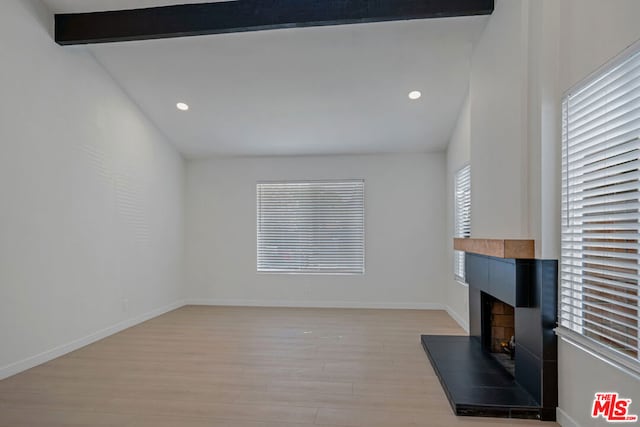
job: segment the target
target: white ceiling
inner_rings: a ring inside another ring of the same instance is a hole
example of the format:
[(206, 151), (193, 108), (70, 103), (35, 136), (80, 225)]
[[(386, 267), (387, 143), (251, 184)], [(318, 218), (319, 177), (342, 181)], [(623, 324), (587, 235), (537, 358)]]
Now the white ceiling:
[[(98, 45), (88, 47), (114, 78), (185, 156), (193, 158), (215, 155), (284, 155), (413, 152), (443, 149), (447, 143), (468, 88), (470, 60), (473, 44), (486, 24), (487, 17), (465, 17), (265, 31)], [(53, 10), (74, 11), (89, 2), (96, 8), (116, 4), (124, 6), (125, 0), (45, 0)], [(155, 0), (126, 0), (127, 5), (186, 3)], [(410, 101), (406, 95), (412, 90), (421, 90), (423, 95), (419, 101)], [(179, 112), (174, 105), (179, 101), (187, 102), (191, 107), (188, 112)]]

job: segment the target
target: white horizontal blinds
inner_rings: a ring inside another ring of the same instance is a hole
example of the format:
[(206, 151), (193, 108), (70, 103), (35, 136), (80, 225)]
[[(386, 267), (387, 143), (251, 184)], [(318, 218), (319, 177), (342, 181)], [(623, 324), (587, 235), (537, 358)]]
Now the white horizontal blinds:
[(637, 360), (639, 356), (639, 303), (640, 245), (640, 54), (634, 54), (595, 76), (563, 100), (562, 201), (562, 231), (560, 325)]
[[(455, 174), (454, 193), (455, 204), (454, 208), (455, 212), (454, 227), (454, 237), (463, 238), (471, 236), (471, 186), (470, 165), (466, 165)], [(465, 261), (464, 252), (458, 251), (454, 251), (454, 274), (456, 279), (465, 282)]]
[(349, 181), (265, 182), (257, 183), (257, 269), (262, 272), (362, 274), (364, 270), (364, 180), (350, 180)]

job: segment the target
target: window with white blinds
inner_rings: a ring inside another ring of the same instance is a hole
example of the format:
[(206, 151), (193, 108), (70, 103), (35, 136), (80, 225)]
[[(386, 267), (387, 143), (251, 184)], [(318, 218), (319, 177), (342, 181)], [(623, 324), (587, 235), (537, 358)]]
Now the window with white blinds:
[[(471, 236), (471, 186), (470, 165), (467, 165), (456, 172), (454, 179), (454, 237), (463, 238)], [(455, 279), (462, 282), (466, 282), (465, 273), (465, 254), (461, 251), (454, 251), (454, 273)]]
[(577, 87), (563, 99), (562, 160), (562, 227), (560, 289), (560, 333), (578, 335), (589, 348), (638, 371), (640, 341), (639, 337), (640, 207), (640, 53), (635, 53), (618, 59)]
[(257, 270), (261, 272), (294, 273), (364, 274), (364, 180), (359, 180), (337, 181), (263, 182), (257, 183)]

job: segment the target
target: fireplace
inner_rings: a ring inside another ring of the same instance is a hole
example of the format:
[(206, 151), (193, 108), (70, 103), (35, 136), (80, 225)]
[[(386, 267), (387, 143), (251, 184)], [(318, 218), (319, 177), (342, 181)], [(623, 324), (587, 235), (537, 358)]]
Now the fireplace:
[(515, 376), (515, 352), (516, 348), (515, 333), (515, 308), (512, 306), (486, 293), (481, 293), (481, 301), (483, 309), (482, 314), (482, 341), (483, 349), (493, 357), (513, 376)]
[(557, 403), (557, 344), (554, 332), (557, 316), (557, 260), (509, 259), (466, 252), (465, 256), (469, 298), (469, 336), (441, 336), (425, 335), (421, 337), (422, 344), (455, 413), (467, 416), (484, 416), (554, 420)]

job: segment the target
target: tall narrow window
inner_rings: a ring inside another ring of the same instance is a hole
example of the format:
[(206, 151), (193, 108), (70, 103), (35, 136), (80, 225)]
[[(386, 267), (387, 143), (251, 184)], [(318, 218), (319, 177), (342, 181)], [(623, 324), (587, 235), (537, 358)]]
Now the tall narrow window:
[[(467, 165), (456, 172), (454, 186), (454, 237), (463, 238), (471, 236), (471, 186), (470, 165)], [(465, 257), (464, 252), (458, 251), (454, 251), (454, 273), (455, 279), (461, 282), (466, 282), (465, 271)]]
[(639, 353), (640, 193), (640, 53), (635, 53), (615, 61), (571, 91), (563, 100), (562, 195), (562, 232), (560, 287), (560, 333), (575, 337), (588, 347), (640, 372)]
[(257, 270), (261, 272), (292, 273), (358, 274), (364, 274), (364, 180), (359, 180), (338, 181), (262, 182), (257, 184)]

